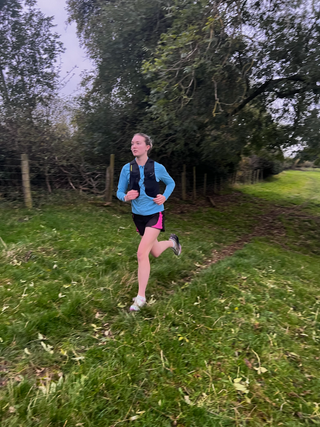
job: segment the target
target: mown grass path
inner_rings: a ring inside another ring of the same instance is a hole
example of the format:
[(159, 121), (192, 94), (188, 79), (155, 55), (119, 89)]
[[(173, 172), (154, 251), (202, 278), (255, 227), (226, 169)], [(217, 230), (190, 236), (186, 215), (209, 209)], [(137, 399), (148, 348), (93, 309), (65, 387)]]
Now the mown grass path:
[(108, 208), (91, 205), (85, 200), (51, 200), (31, 212), (2, 204), (0, 230), (2, 250), (0, 261), (0, 289), (2, 305), (0, 309), (0, 406), (1, 426), (120, 426), (128, 424), (136, 426), (243, 426), (280, 425), (291, 426), (320, 424), (319, 375), (319, 272), (319, 228), (320, 210), (318, 199), (319, 172), (288, 172), (263, 184), (242, 188), (242, 193), (238, 192), (215, 198), (216, 209), (202, 201), (197, 205), (175, 201), (167, 204), (167, 234), (174, 230), (182, 238), (183, 255), (177, 259), (169, 250), (153, 262), (149, 290), (149, 305), (138, 314), (128, 313), (130, 302), (136, 291), (136, 250), (139, 239), (132, 224), (129, 207), (120, 203)]
[(251, 194), (273, 202), (288, 206), (289, 205), (299, 205), (307, 207), (308, 211), (319, 214), (320, 198), (320, 170), (315, 170), (306, 171), (294, 170), (288, 170), (279, 175), (274, 177), (266, 182), (261, 183), (254, 186), (243, 186), (242, 190), (247, 194)]

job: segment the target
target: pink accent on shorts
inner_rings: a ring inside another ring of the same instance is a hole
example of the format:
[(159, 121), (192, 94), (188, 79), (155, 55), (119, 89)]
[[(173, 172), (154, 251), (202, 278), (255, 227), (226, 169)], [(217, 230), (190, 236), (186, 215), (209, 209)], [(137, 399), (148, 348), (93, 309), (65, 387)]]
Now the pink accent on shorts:
[(153, 228), (160, 229), (160, 231), (163, 227), (163, 217), (162, 212), (159, 212), (159, 216), (158, 221), (155, 225), (150, 228)]

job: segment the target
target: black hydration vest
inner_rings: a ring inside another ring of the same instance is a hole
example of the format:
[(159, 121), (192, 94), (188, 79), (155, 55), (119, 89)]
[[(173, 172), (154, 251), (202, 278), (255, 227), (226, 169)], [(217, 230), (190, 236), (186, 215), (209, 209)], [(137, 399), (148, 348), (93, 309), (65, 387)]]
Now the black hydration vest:
[[(148, 196), (155, 198), (159, 193), (159, 184), (156, 180), (154, 168), (154, 160), (148, 159), (144, 167), (144, 181), (145, 191)], [(129, 185), (131, 190), (136, 190), (140, 193), (140, 188), (139, 184), (140, 178), (140, 173), (139, 166), (134, 159), (130, 164), (130, 181)]]

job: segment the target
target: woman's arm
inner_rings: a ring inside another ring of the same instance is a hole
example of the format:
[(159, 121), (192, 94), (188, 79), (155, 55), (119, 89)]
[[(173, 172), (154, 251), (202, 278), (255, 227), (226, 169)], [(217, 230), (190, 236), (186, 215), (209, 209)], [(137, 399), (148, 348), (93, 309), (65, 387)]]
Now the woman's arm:
[(130, 179), (130, 166), (131, 165), (127, 164), (122, 168), (121, 172), (118, 185), (117, 194), (118, 199), (122, 201), (125, 201), (126, 193)]
[(165, 190), (163, 194), (166, 200), (169, 198), (173, 191), (175, 187), (175, 183), (171, 176), (169, 175), (164, 166), (158, 163), (155, 163), (155, 172), (157, 180), (163, 181), (166, 186)]

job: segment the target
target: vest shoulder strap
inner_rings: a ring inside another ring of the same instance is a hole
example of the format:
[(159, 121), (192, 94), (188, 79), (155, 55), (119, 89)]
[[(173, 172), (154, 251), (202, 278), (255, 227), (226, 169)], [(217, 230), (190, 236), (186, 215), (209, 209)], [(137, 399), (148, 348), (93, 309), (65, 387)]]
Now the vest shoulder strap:
[(130, 173), (135, 171), (136, 170), (140, 171), (139, 170), (139, 168), (135, 159), (131, 161), (130, 164)]
[(139, 180), (140, 182), (140, 174), (139, 167), (134, 158), (134, 160), (130, 162), (130, 180), (129, 184), (130, 190), (137, 190), (140, 194)]
[[(148, 159), (145, 165), (145, 170), (152, 171), (154, 170), (154, 165), (155, 161), (149, 158)], [(133, 159), (130, 163), (130, 173), (133, 172), (139, 171), (139, 167), (135, 159)]]
[(150, 159), (148, 159), (145, 165), (145, 175), (153, 175), (154, 173), (154, 162), (155, 164), (154, 160)]

